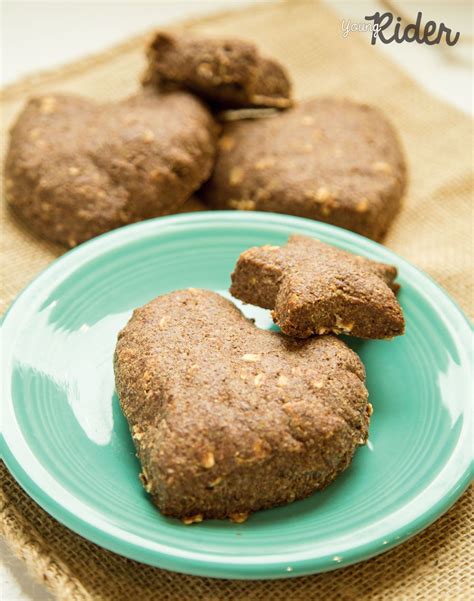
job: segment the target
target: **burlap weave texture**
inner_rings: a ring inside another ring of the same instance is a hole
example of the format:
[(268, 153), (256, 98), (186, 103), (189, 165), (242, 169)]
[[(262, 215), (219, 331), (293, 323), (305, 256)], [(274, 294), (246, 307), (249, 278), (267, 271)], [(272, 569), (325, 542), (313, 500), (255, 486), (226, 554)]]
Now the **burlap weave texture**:
[[(473, 309), (471, 119), (429, 95), (358, 33), (343, 39), (340, 19), (319, 3), (295, 1), (281, 4), (266, 3), (243, 11), (199, 19), (183, 26), (193, 30), (211, 34), (244, 35), (286, 64), (294, 80), (297, 99), (324, 94), (340, 94), (379, 105), (398, 127), (410, 166), (410, 183), (403, 209), (384, 243), (432, 276), (473, 317)], [(175, 574), (136, 563), (106, 551), (82, 539), (52, 519), (24, 494), (2, 465), (1, 472), (2, 532), (15, 553), (25, 560), (31, 572), (44, 581), (59, 599), (66, 600), (221, 600), (239, 599), (280, 601), (320, 599), (365, 600), (424, 599), (428, 600), (469, 599), (473, 583), (472, 543), (473, 537), (472, 497), (468, 491), (450, 511), (428, 529), (400, 547), (367, 562), (330, 573), (283, 581), (261, 582), (221, 581)], [(144, 64), (143, 47), (148, 36), (141, 36), (100, 55), (14, 85), (2, 92), (2, 156), (9, 126), (28, 95), (56, 91), (80, 93), (99, 99), (120, 98), (135, 90)], [(1, 223), (2, 267), (1, 310), (5, 309), (17, 293), (40, 271), (64, 250), (37, 238), (13, 218), (3, 206)]]

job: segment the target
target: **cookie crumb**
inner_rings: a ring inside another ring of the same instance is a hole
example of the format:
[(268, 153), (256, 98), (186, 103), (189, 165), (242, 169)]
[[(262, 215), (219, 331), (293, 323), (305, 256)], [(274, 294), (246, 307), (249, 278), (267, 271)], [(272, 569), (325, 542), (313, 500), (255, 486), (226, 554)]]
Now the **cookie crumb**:
[(149, 143), (153, 142), (155, 139), (155, 135), (153, 131), (151, 130), (146, 130), (143, 135), (143, 141)]
[(334, 329), (340, 330), (336, 333), (350, 333), (354, 327), (354, 322), (349, 322), (345, 323), (339, 315), (335, 314), (336, 328)]
[(241, 523), (245, 522), (248, 518), (249, 514), (245, 512), (240, 512), (242, 513), (235, 513), (229, 514), (229, 518), (231, 522), (237, 523)]
[(256, 362), (260, 361), (261, 357), (259, 354), (254, 354), (248, 353), (250, 354), (245, 354), (242, 356), (242, 360), (248, 362)]
[(316, 192), (316, 199), (321, 202), (324, 202), (328, 200), (332, 197), (331, 193), (329, 189), (325, 187), (319, 187)]
[(158, 324), (160, 328), (161, 330), (169, 320), (169, 318), (168, 316), (164, 316), (159, 320)]
[(374, 171), (383, 173), (388, 174), (392, 174), (393, 171), (391, 165), (385, 161), (377, 161), (373, 163), (372, 167)]
[(204, 63), (199, 64), (197, 68), (197, 72), (199, 76), (205, 79), (213, 79), (213, 73), (212, 66), (208, 63), (202, 62)]
[(363, 198), (357, 203), (356, 207), (356, 211), (360, 213), (366, 212), (368, 209), (369, 205), (368, 200), (367, 198)]
[(55, 97), (51, 96), (47, 96), (42, 99), (40, 105), (40, 112), (44, 114), (50, 114), (55, 112), (57, 104), (57, 101)]
[(207, 485), (210, 488), (214, 488), (219, 485), (222, 481), (222, 477), (217, 477)]
[(194, 523), (199, 523), (203, 521), (203, 515), (201, 514), (195, 514), (195, 515), (184, 517), (181, 519), (182, 523), (186, 525), (190, 525)]
[(240, 210), (254, 210), (256, 206), (256, 205), (255, 201), (248, 199), (232, 199), (229, 201), (229, 205), (233, 208)]
[(132, 431), (132, 438), (138, 441), (142, 439), (143, 437), (143, 433), (141, 429), (137, 426), (133, 426)]
[(232, 150), (235, 145), (235, 138), (232, 137), (228, 135), (223, 135), (220, 139), (218, 143), (220, 149), (224, 151), (228, 151)]
[(275, 164), (275, 159), (272, 157), (264, 157), (256, 162), (254, 167), (258, 170), (262, 170), (272, 166)]
[(328, 216), (330, 214), (331, 210), (331, 209), (330, 205), (324, 204), (321, 209), (321, 211), (324, 216)]
[(152, 488), (152, 485), (148, 478), (147, 472), (143, 468), (142, 471), (139, 475), (139, 479), (140, 479), (145, 489), (148, 493), (150, 493)]
[(244, 170), (240, 167), (236, 166), (238, 167), (233, 167), (230, 172), (229, 179), (230, 184), (233, 185), (237, 185), (243, 181), (244, 175)]
[(214, 455), (212, 451), (207, 451), (202, 458), (201, 463), (202, 466), (206, 469), (211, 469), (215, 464), (215, 459)]

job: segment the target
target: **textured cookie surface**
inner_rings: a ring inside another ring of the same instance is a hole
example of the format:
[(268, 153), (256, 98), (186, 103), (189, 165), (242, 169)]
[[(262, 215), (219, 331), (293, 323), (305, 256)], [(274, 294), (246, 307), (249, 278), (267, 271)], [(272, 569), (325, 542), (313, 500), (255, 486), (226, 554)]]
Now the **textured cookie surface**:
[(305, 338), (313, 334), (342, 333), (364, 338), (390, 338), (404, 333), (404, 319), (402, 311), (394, 293), (399, 287), (395, 280), (398, 271), (394, 266), (373, 261), (350, 253), (305, 236), (293, 235), (285, 246), (265, 246), (251, 248), (241, 254), (232, 276), (231, 294), (240, 300), (272, 310), (273, 319), (285, 334), (301, 338)]
[(225, 126), (220, 142), (220, 150), (214, 173), (205, 188), (205, 197), (208, 203), (215, 208), (270, 211), (311, 218), (343, 227), (377, 240), (382, 238), (399, 208), (406, 178), (404, 158), (396, 135), (382, 114), (376, 109), (346, 100), (325, 98), (307, 101), (294, 108), (267, 118), (231, 122)]
[(211, 171), (214, 162), (216, 127), (209, 113), (199, 100), (184, 91), (161, 95), (151, 90), (118, 103), (98, 104), (81, 97), (65, 95), (48, 96), (31, 99), (11, 130), (10, 146), (6, 163), (7, 197), (14, 210), (39, 234), (54, 241), (71, 246), (125, 224), (170, 213), (180, 208)]
[(199, 521), (204, 517), (243, 519), (249, 512), (291, 502), (327, 485), (349, 464), (356, 448), (366, 443), (370, 409), (367, 399), (364, 368), (357, 355), (340, 340), (330, 335), (299, 341), (274, 332), (260, 330), (228, 300), (213, 292), (190, 289), (161, 296), (134, 312), (133, 317), (119, 335), (115, 357), (116, 385), (121, 405), (130, 427), (142, 466), (144, 486), (164, 514), (184, 518), (188, 521)]
[(150, 45), (148, 52), (149, 66), (143, 82), (160, 86), (172, 83), (188, 88), (195, 93), (214, 103), (230, 107), (264, 107), (285, 108), (291, 105), (291, 85), (286, 71), (277, 61), (261, 56), (254, 44), (235, 39), (192, 38), (188, 34), (174, 35), (158, 32)]

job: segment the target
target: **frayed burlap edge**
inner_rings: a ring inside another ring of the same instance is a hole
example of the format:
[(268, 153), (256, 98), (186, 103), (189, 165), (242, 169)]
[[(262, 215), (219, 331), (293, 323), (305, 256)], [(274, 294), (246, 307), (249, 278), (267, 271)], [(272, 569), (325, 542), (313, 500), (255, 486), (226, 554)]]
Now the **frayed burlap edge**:
[[(46, 586), (61, 601), (88, 601), (93, 600), (128, 601), (132, 595), (140, 601), (182, 601), (198, 599), (217, 601), (243, 600), (254, 601), (306, 601), (322, 598), (341, 601), (413, 599), (431, 601), (468, 600), (473, 582), (472, 557), (463, 551), (474, 546), (472, 504), (473, 500), (472, 488), (467, 491), (450, 511), (423, 532), (400, 546), (368, 561), (332, 572), (294, 579), (274, 581), (250, 581), (220, 580), (176, 574), (134, 562), (105, 550), (79, 537), (57, 522), (35, 504), (9, 475), (2, 464), (0, 470), (1, 489), (0, 494), (1, 533), (16, 556), (24, 561), (31, 575)], [(452, 538), (453, 531), (458, 533), (458, 538)]]

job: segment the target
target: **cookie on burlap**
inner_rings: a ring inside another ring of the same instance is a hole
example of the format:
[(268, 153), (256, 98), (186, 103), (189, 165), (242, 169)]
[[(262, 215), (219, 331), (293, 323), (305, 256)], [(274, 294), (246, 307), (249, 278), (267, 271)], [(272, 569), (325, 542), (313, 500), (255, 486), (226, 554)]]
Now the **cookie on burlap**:
[(188, 523), (206, 518), (227, 518), (242, 522), (249, 512), (292, 502), (328, 485), (350, 462), (357, 447), (366, 443), (371, 407), (368, 403), (364, 368), (358, 356), (340, 340), (332, 336), (315, 337), (304, 341), (289, 338), (278, 333), (259, 329), (228, 300), (211, 291), (188, 289), (158, 297), (135, 312), (119, 336), (115, 354), (116, 386), (122, 408), (128, 421), (142, 467), (142, 482), (163, 514), (182, 518)]
[(188, 213), (192, 212), (205, 211), (209, 209), (197, 196), (193, 195), (177, 210), (177, 213)]
[(57, 94), (31, 99), (13, 126), (6, 163), (6, 189), (9, 203), (31, 228), (41, 235), (53, 241), (72, 246), (122, 225), (174, 212), (179, 209), (210, 174), (215, 156), (216, 126), (209, 112), (199, 100), (184, 91), (160, 95), (154, 91), (149, 90), (120, 102), (99, 104), (83, 97)]
[(262, 57), (254, 44), (236, 39), (220, 39), (197, 37), (188, 34), (174, 35), (158, 31), (148, 49), (148, 67), (143, 83), (164, 86), (175, 84), (187, 88), (211, 102), (228, 107), (263, 107), (286, 108), (292, 104), (291, 95), (291, 83), (284, 67), (273, 59)]
[(270, 211), (310, 218), (343, 227), (377, 240), (382, 238), (399, 209), (406, 181), (406, 170), (403, 154), (395, 132), (382, 114), (376, 108), (342, 99), (325, 98), (306, 101), (294, 108), (266, 118), (229, 122), (224, 128), (220, 143), (220, 150), (213, 175), (205, 188), (205, 199), (213, 208)]
[(232, 276), (231, 294), (242, 301), (272, 310), (272, 318), (285, 334), (304, 339), (313, 334), (341, 333), (363, 338), (389, 338), (403, 334), (405, 325), (402, 310), (394, 294), (400, 286), (395, 282), (397, 270), (394, 266), (373, 261), (350, 253), (308, 237), (300, 235), (292, 235), (285, 246), (266, 246), (250, 248), (240, 255)]

